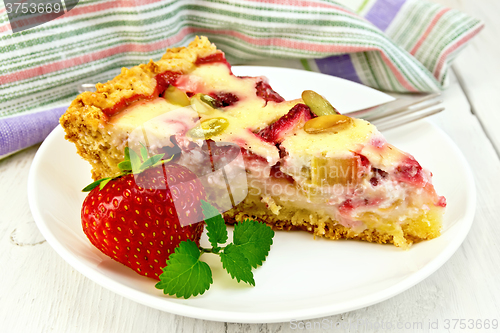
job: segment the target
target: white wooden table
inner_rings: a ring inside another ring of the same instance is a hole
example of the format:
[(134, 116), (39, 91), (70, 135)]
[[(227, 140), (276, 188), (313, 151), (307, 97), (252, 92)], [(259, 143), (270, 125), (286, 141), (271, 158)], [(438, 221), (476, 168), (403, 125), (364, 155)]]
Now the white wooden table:
[[(462, 151), (473, 170), (478, 192), (477, 209), (474, 223), (468, 237), (453, 257), (439, 270), (421, 283), (401, 294), (377, 305), (327, 318), (333, 322), (354, 323), (360, 320), (372, 322), (439, 323), (441, 330), (426, 329), (417, 331), (493, 332), (493, 329), (443, 330), (445, 320), (462, 319), (500, 319), (500, 186), (500, 49), (498, 42), (500, 31), (500, 2), (496, 0), (438, 0), (437, 2), (459, 9), (485, 21), (486, 27), (461, 54), (455, 62), (451, 85), (444, 94), (446, 111), (432, 118), (452, 139)], [(106, 290), (77, 272), (54, 251), (38, 231), (29, 209), (26, 190), (28, 172), (38, 145), (16, 154), (0, 162), (0, 332), (107, 332), (250, 332), (292, 332), (297, 331), (318, 332), (323, 330), (294, 330), (289, 323), (267, 324), (236, 324), (204, 321), (169, 314), (141, 305)], [(339, 328), (331, 331), (339, 332), (416, 331), (377, 329), (362, 326), (349, 330)]]

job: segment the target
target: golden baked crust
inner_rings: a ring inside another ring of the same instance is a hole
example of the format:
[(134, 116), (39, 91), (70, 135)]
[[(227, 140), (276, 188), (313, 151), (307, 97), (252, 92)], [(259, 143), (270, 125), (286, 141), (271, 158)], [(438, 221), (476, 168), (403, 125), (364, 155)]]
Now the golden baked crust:
[(75, 143), (78, 153), (92, 165), (92, 178), (96, 180), (104, 177), (113, 176), (119, 173), (117, 165), (123, 158), (123, 151), (118, 151), (110, 145), (111, 139), (109, 134), (105, 127), (108, 117), (103, 110), (111, 109), (122, 101), (137, 95), (151, 96), (154, 92), (157, 84), (155, 76), (167, 71), (187, 73), (194, 69), (196, 60), (217, 52), (216, 47), (205, 37), (197, 37), (186, 47), (169, 48), (159, 61), (155, 62), (151, 60), (148, 64), (142, 64), (128, 69), (123, 67), (120, 74), (108, 82), (96, 84), (96, 92), (85, 92), (77, 96), (59, 120), (66, 133), (65, 139)]
[[(359, 240), (383, 244), (393, 244), (404, 249), (408, 249), (411, 244), (421, 241), (435, 238), (440, 235), (442, 210), (438, 207), (433, 206), (429, 211), (422, 210), (418, 216), (406, 220), (399, 230), (394, 230), (390, 233), (383, 233), (373, 228), (369, 228), (359, 233), (357, 233), (341, 224), (326, 214), (304, 209), (294, 209), (284, 204), (277, 214), (273, 213), (258, 197), (249, 194), (244, 201), (243, 201), (234, 208), (224, 213), (224, 218), (227, 224), (233, 224), (237, 222), (241, 222), (247, 219), (253, 219), (265, 223), (275, 230), (300, 230), (307, 231), (316, 236), (324, 237), (335, 240), (342, 239), (350, 239)], [(278, 203), (280, 199), (274, 198)]]

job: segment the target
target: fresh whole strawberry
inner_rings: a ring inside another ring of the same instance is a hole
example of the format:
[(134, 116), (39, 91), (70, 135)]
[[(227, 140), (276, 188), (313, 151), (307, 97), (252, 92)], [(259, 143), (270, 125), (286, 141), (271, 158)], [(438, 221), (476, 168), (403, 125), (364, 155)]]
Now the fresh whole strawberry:
[[(127, 148), (124, 161), (119, 165), (124, 173), (117, 177), (104, 179), (93, 183), (83, 190), (91, 190), (83, 203), (81, 214), (83, 230), (93, 245), (113, 259), (133, 269), (139, 274), (159, 280), (163, 268), (176, 247), (183, 241), (190, 240), (198, 245), (204, 227), (201, 203), (206, 197), (201, 181), (189, 169), (174, 163), (165, 163), (161, 159), (164, 155), (157, 155), (150, 158), (143, 154), (144, 163), (141, 162), (137, 154)], [(178, 215), (182, 217), (180, 222)]]

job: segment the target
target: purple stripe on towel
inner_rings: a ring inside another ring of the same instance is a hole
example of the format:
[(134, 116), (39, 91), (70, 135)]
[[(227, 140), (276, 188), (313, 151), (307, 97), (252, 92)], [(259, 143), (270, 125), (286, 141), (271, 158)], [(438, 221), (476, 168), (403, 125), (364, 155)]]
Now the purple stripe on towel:
[(370, 9), (368, 13), (365, 16), (365, 18), (381, 30), (385, 31), (389, 25), (393, 20), (399, 11), (406, 0), (378, 0)]
[(352, 62), (349, 54), (345, 54), (343, 55), (335, 56), (331, 56), (326, 58), (320, 59), (316, 59), (315, 61), (317, 65), (320, 72), (326, 74), (339, 77), (356, 82), (361, 83), (361, 81), (358, 76)]
[(58, 125), (60, 116), (66, 111), (67, 106), (63, 106), (36, 113), (7, 117), (9, 118), (0, 119), (0, 156), (6, 155), (13, 152), (23, 149), (40, 142), (44, 140), (47, 135)]

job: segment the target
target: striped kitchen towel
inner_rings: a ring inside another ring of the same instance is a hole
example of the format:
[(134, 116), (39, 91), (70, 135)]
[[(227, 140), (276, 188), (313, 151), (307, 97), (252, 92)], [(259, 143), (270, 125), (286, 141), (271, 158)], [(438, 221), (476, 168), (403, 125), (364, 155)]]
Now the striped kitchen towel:
[(425, 0), (207, 0), (81, 0), (75, 7), (59, 18), (31, 29), (15, 33), (11, 33), (5, 7), (0, 7), (0, 156), (4, 156), (41, 141), (58, 124), (58, 118), (77, 93), (77, 86), (82, 83), (104, 82), (118, 74), (121, 68), (159, 59), (167, 47), (185, 45), (196, 35), (205, 35), (224, 51), (233, 64), (273, 63), (273, 59), (281, 59), (280, 64), (317, 71), (359, 82), (382, 90), (398, 92), (423, 92), (438, 91), (446, 85), (448, 69), (452, 61), (471, 38), (481, 30), (483, 23), (456, 10), (449, 9)]

